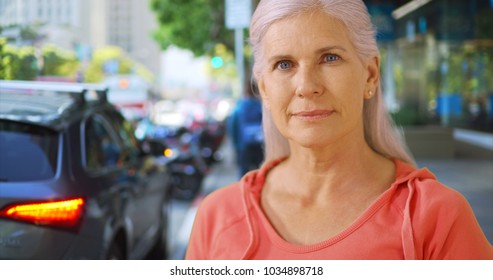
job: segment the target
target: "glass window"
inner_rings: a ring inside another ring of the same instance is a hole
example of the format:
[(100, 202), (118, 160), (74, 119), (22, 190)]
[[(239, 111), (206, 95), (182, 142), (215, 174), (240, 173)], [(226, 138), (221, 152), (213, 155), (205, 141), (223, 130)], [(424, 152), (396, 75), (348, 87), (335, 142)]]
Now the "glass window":
[(33, 125), (7, 121), (0, 121), (0, 148), (1, 152), (0, 161), (0, 182), (20, 182), (44, 180), (53, 178), (56, 175), (58, 154), (59, 134), (51, 130)]
[(121, 148), (117, 141), (112, 136), (104, 122), (104, 120), (99, 116), (89, 118), (86, 122), (84, 132), (85, 142), (85, 148), (86, 168), (91, 171), (99, 170), (103, 168), (114, 167), (121, 164)]
[(117, 112), (109, 112), (108, 114), (110, 118), (112, 126), (114, 127), (118, 134), (118, 135), (122, 142), (128, 155), (132, 158), (137, 157), (140, 153), (139, 143), (135, 136), (134, 132), (134, 128), (130, 122), (125, 119), (122, 115)]

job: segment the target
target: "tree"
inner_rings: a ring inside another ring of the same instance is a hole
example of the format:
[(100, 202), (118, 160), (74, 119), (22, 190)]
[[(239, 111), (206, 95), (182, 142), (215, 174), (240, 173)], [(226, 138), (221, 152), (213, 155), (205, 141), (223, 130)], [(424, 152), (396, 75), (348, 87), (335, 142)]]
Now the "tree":
[(85, 82), (100, 82), (104, 79), (105, 75), (136, 73), (150, 83), (154, 77), (152, 73), (143, 66), (132, 61), (121, 48), (114, 46), (107, 46), (94, 51), (91, 62), (85, 72)]
[(105, 74), (130, 73), (132, 67), (132, 63), (124, 54), (123, 50), (118, 47), (111, 46), (95, 50), (91, 61), (85, 73), (85, 78), (86, 82), (101, 82), (104, 78)]
[(37, 65), (37, 61), (33, 47), (23, 47), (18, 49), (10, 45), (6, 44), (6, 39), (0, 37), (0, 79), (13, 80), (30, 80), (34, 79), (37, 75), (38, 68)]
[(22, 47), (18, 50), (19, 58), (19, 70), (17, 74), (17, 79), (22, 80), (31, 80), (35, 79), (38, 73), (38, 61), (35, 54), (35, 47), (26, 46)]
[(214, 49), (217, 44), (222, 44), (229, 50), (234, 50), (234, 33), (225, 27), (225, 10), (224, 0), (151, 0), (151, 7), (154, 11), (160, 25), (158, 30), (154, 33), (154, 37), (158, 42), (162, 49), (166, 49), (169, 45), (174, 45), (180, 48), (192, 51), (196, 56), (207, 55), (213, 55)]
[[(155, 13), (160, 26), (158, 30), (154, 33), (154, 38), (160, 45), (163, 50), (172, 45), (192, 51), (195, 56), (199, 56), (206, 55), (211, 57), (220, 56), (225, 61), (225, 66), (218, 69), (210, 69), (210, 73), (214, 76), (221, 78), (230, 77), (233, 73), (230, 62), (234, 62), (234, 31), (226, 28), (225, 23), (225, 0), (151, 0), (151, 8)], [(251, 67), (251, 55), (248, 46), (243, 54), (246, 60), (244, 73), (246, 74), (245, 81), (250, 81)], [(252, 9), (258, 4), (259, 0), (252, 0)]]
[(53, 45), (45, 45), (42, 50), (43, 62), (43, 66), (41, 70), (41, 74), (45, 76), (56, 76), (73, 77), (76, 75), (79, 65), (75, 53), (65, 50), (60, 49)]
[(29, 26), (19, 26), (20, 30), (20, 34), (21, 40), (26, 42), (30, 42), (31, 46), (35, 41), (43, 37), (44, 36), (39, 33), (39, 25), (35, 26)]
[[(191, 50), (196, 56), (205, 55), (212, 55), (217, 44), (224, 45), (231, 53), (234, 49), (234, 31), (226, 29), (225, 22), (225, 0), (151, 0), (151, 8), (155, 13), (160, 26), (158, 30), (154, 33), (154, 37), (159, 43), (162, 49), (165, 49), (172, 44), (180, 48)], [(257, 6), (260, 0), (251, 0), (253, 9)]]
[(9, 63), (9, 59), (7, 55), (7, 42), (6, 38), (0, 37), (0, 80), (3, 79), (9, 79), (10, 77), (9, 71), (10, 71)]

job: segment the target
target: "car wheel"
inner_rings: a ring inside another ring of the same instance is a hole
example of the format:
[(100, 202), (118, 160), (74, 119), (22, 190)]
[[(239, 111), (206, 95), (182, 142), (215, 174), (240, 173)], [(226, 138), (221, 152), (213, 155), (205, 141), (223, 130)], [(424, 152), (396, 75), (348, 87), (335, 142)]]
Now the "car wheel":
[(168, 258), (168, 227), (169, 211), (170, 205), (169, 201), (165, 201), (161, 207), (161, 217), (160, 226), (158, 232), (158, 237), (154, 245), (150, 251), (148, 255), (147, 259), (156, 260), (163, 260)]
[(117, 242), (113, 242), (111, 246), (108, 251), (106, 259), (111, 260), (121, 260), (125, 259), (125, 256), (121, 247)]

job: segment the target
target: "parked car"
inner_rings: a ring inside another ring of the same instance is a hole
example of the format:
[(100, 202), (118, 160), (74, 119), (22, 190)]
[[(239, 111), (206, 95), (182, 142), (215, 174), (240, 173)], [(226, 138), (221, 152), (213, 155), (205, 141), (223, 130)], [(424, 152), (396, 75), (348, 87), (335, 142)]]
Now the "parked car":
[(167, 165), (169, 160), (163, 154), (165, 146), (156, 142), (144, 142), (136, 140), (132, 126), (106, 98), (106, 88), (100, 85), (14, 81), (0, 81), (0, 259), (122, 259), (165, 258), (167, 249), (168, 203), (169, 196), (168, 181), (170, 177)]

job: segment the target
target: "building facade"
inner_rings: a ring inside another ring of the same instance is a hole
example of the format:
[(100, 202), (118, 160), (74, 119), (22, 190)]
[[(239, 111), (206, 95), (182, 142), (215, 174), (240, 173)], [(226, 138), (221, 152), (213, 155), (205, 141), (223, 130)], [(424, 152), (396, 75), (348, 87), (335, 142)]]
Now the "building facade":
[(403, 1), (367, 0), (367, 4), (378, 32), (378, 38), (382, 56), (383, 76), (383, 87), (389, 107), (405, 125), (435, 125), (465, 128), (493, 132), (493, 0), (421, 0)]
[(19, 24), (34, 24), (40, 22), (47, 22), (55, 24), (73, 26), (75, 27), (80, 25), (78, 12), (80, 1), (78, 0), (0, 0), (0, 25), (5, 26)]
[[(31, 26), (37, 26), (39, 32), (43, 34), (42, 43), (51, 43), (66, 49), (74, 49), (84, 60), (88, 57), (93, 49), (109, 45), (117, 46), (123, 49), (131, 58), (145, 66), (153, 73), (160, 73), (160, 47), (151, 37), (152, 30), (158, 27), (154, 15), (150, 9), (150, 0), (21, 0), (0, 0), (0, 24), (3, 28), (2, 35), (13, 38), (20, 38), (20, 27)], [(16, 41), (20, 45), (24, 42)]]

